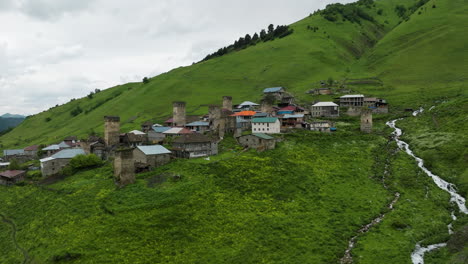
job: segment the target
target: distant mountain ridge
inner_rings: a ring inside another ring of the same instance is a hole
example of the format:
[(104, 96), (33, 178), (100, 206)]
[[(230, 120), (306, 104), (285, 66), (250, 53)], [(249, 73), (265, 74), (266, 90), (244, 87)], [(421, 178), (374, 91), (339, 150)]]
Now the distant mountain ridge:
[(8, 129), (13, 128), (17, 126), (21, 123), (22, 123), (25, 118), (25, 116), (14, 114), (7, 113), (1, 116), (0, 117), (0, 133)]
[(19, 118), (24, 119), (25, 117), (25, 116), (17, 114), (13, 114), (7, 113), (1, 116), (0, 117), (1, 118)]

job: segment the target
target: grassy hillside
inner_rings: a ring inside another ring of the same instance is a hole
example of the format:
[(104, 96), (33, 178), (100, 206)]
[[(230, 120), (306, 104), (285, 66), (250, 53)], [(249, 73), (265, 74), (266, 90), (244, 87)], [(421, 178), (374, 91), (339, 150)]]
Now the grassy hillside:
[[(234, 97), (234, 102), (239, 103), (245, 100), (259, 100), (264, 88), (274, 86), (285, 86), (304, 102), (311, 103), (312, 96), (305, 96), (305, 91), (316, 87), (318, 81), (332, 77), (336, 79), (344, 78), (353, 63), (375, 43), (394, 27), (398, 22), (397, 15), (393, 12), (394, 4), (408, 1), (395, 1), (376, 2), (376, 7), (364, 9), (379, 21), (375, 23), (363, 20), (361, 25), (347, 21), (331, 22), (317, 14), (293, 24), (294, 34), (284, 38), (264, 43), (214, 59), (188, 67), (179, 68), (151, 79), (150, 84), (131, 83), (103, 91), (90, 99), (86, 97), (33, 116), (11, 133), (0, 138), (5, 147), (21, 146), (33, 143), (50, 143), (69, 135), (85, 136), (91, 130), (98, 132), (103, 131), (103, 115), (120, 115), (125, 122), (123, 130), (137, 129), (142, 122), (149, 120), (160, 121), (172, 114), (171, 102), (175, 100), (187, 100), (189, 112), (199, 114), (207, 112), (207, 104), (220, 103), (222, 95), (230, 95)], [(84, 112), (74, 117), (69, 114), (79, 106)], [(385, 16), (376, 15), (379, 9), (385, 9)], [(318, 31), (308, 30), (308, 26), (318, 27)]]

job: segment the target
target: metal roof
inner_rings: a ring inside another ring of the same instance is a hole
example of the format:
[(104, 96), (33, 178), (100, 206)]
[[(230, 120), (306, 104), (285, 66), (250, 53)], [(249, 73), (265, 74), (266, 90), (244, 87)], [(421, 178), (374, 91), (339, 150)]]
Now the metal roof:
[(265, 118), (254, 118), (252, 121), (252, 123), (274, 123), (279, 119), (275, 117), (267, 117)]
[(187, 126), (209, 126), (209, 122), (199, 121), (195, 121), (197, 122), (193, 122), (191, 123), (185, 125)]
[(292, 118), (303, 118), (304, 116), (304, 114), (298, 114), (294, 115), (286, 114), (281, 118), (285, 119)]
[(193, 133), (193, 132), (185, 128), (177, 127), (173, 127), (175, 128), (172, 128), (168, 130), (163, 132), (163, 134), (188, 134)]
[(259, 104), (254, 103), (250, 101), (245, 101), (239, 105), (238, 108), (242, 108), (244, 106), (259, 106)]
[(65, 149), (51, 156), (51, 158), (56, 159), (70, 159), (75, 157), (76, 156), (81, 155), (85, 155), (86, 154), (83, 149)]
[(153, 125), (153, 129), (155, 132), (162, 133), (170, 129), (172, 128), (170, 127), (165, 127), (161, 126), (155, 127)]
[(268, 117), (268, 114), (266, 113), (257, 113), (253, 116), (256, 117)]
[(60, 147), (58, 148), (62, 149), (67, 148), (69, 148), (72, 147), (63, 141), (57, 145)]
[(46, 151), (53, 150), (58, 150), (60, 149), (59, 145), (55, 144), (53, 145), (51, 145), (45, 148), (42, 149)]
[(5, 150), (3, 151), (4, 155), (5, 156), (20, 155), (24, 155), (24, 149), (13, 149), (9, 150)]
[(313, 107), (325, 107), (330, 106), (337, 107), (338, 105), (332, 102), (321, 102), (314, 104)]
[(150, 146), (138, 146), (137, 148), (146, 155), (154, 155), (169, 154), (172, 152), (160, 145), (152, 145)]
[(143, 135), (147, 134), (143, 132), (138, 130), (133, 130), (127, 133), (131, 133), (137, 135)]
[(279, 92), (285, 89), (282, 87), (271, 87), (273, 88), (268, 88), (264, 89), (264, 91), (262, 92), (267, 93), (272, 93)]
[(3, 162), (5, 163), (0, 162), (0, 167), (5, 166), (9, 166), (10, 164), (10, 162)]
[(0, 176), (12, 179), (13, 178), (14, 178), (24, 173), (25, 173), (25, 171), (19, 170), (6, 170), (8, 171), (0, 172)]
[(253, 135), (260, 138), (268, 140), (273, 139), (274, 139), (274, 137), (267, 135), (263, 133), (253, 133), (255, 134), (251, 134)]
[(356, 94), (354, 95), (347, 95), (339, 97), (341, 98), (353, 98), (360, 97), (364, 97), (364, 95), (360, 94)]

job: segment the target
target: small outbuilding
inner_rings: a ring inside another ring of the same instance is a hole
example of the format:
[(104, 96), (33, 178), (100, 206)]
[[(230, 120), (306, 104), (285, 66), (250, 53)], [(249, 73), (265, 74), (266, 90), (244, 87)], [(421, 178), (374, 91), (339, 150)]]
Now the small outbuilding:
[(139, 146), (134, 149), (133, 158), (134, 156), (135, 163), (142, 165), (151, 169), (164, 165), (170, 162), (171, 155), (171, 151), (160, 145), (152, 145), (150, 146)]
[(218, 153), (218, 145), (216, 141), (202, 134), (196, 133), (191, 134), (186, 134), (179, 137), (174, 140), (172, 150), (174, 155), (179, 158), (192, 158), (205, 157), (219, 154)]
[(86, 155), (85, 151), (82, 149), (65, 149), (56, 153), (50, 157), (45, 158), (40, 160), (41, 164), (41, 168), (42, 176), (45, 177), (59, 173), (66, 165), (68, 165), (71, 159), (79, 155)]
[(270, 150), (275, 148), (276, 144), (276, 139), (273, 137), (263, 133), (253, 133), (255, 134), (244, 135), (237, 138), (239, 144), (245, 147), (256, 149), (259, 151)]
[(7, 170), (9, 171), (0, 172), (0, 185), (12, 185), (18, 182), (23, 181), (24, 181), (26, 174), (26, 172), (21, 170)]

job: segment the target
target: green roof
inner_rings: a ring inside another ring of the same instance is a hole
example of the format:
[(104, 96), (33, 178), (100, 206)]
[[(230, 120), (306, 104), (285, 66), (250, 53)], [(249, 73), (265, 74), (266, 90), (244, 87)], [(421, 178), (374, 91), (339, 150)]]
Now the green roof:
[(274, 137), (268, 135), (263, 133), (254, 133), (253, 135), (260, 138), (270, 140), (270, 139), (274, 139)]
[(279, 119), (275, 117), (267, 117), (265, 118), (254, 118), (252, 121), (252, 123), (274, 123)]

